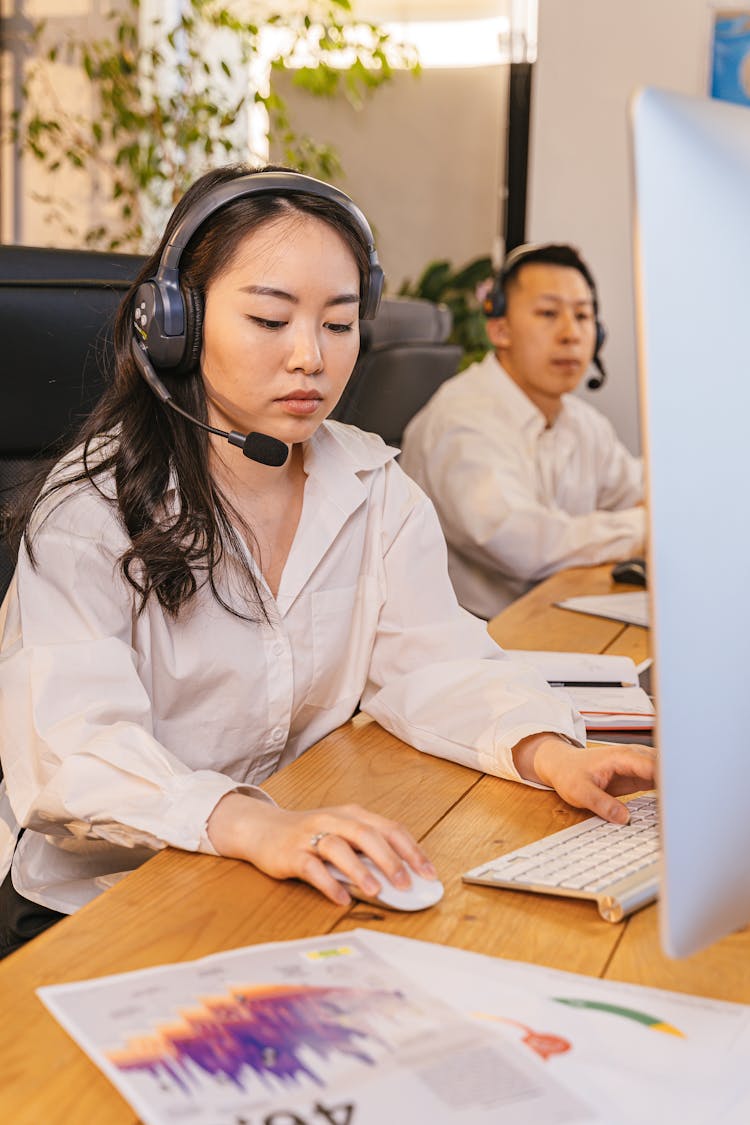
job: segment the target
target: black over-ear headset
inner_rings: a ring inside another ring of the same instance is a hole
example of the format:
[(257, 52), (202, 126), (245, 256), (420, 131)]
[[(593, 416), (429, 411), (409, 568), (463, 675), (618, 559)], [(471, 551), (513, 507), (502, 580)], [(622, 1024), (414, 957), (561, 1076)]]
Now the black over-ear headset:
[(506, 257), (495, 279), (491, 290), (482, 303), (483, 312), (487, 318), (500, 318), (507, 314), (507, 284), (523, 265), (535, 262), (559, 265), (578, 270), (587, 282), (592, 294), (595, 322), (595, 346), (592, 362), (600, 373), (587, 380), (587, 387), (592, 390), (599, 389), (606, 379), (606, 372), (600, 357), (600, 352), (606, 340), (607, 332), (599, 317), (598, 296), (595, 281), (588, 267), (574, 248), (566, 244), (545, 243), (541, 244), (524, 244), (513, 249)]
[(134, 298), (134, 323), (133, 354), (138, 367), (151, 388), (164, 403), (208, 431), (225, 437), (251, 458), (267, 464), (283, 464), (289, 451), (285, 443), (263, 434), (242, 435), (235, 431), (227, 432), (206, 425), (177, 406), (167, 388), (158, 376), (154, 368), (167, 369), (173, 375), (187, 374), (194, 370), (200, 359), (202, 338), (203, 304), (201, 295), (180, 284), (179, 266), (182, 254), (194, 234), (213, 214), (236, 199), (257, 194), (307, 194), (331, 201), (350, 215), (367, 246), (369, 267), (361, 298), (360, 319), (373, 319), (377, 313), (384, 285), (384, 275), (378, 260), (371, 229), (363, 213), (346, 194), (329, 184), (299, 173), (283, 171), (248, 173), (218, 185), (183, 215), (165, 246), (155, 275), (139, 285)]

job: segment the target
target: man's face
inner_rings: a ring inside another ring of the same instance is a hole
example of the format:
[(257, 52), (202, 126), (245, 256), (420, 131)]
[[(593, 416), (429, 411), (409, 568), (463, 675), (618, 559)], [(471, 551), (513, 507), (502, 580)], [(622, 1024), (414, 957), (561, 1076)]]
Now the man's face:
[(488, 320), (487, 328), (489, 337), (505, 370), (537, 406), (552, 420), (559, 409), (560, 396), (575, 389), (589, 366), (595, 350), (596, 332), (592, 294), (583, 276), (574, 268), (535, 262), (523, 265), (508, 287), (506, 316)]

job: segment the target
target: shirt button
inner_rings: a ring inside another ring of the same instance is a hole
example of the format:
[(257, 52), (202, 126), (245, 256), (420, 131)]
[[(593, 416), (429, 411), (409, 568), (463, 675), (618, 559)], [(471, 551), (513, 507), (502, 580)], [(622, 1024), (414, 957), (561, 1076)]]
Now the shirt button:
[(284, 734), (284, 730), (280, 727), (275, 727), (271, 732), (271, 736), (274, 742), (278, 742), (283, 738)]
[(272, 651), (273, 655), (277, 656), (281, 656), (284, 651), (284, 646), (278, 642), (273, 645)]

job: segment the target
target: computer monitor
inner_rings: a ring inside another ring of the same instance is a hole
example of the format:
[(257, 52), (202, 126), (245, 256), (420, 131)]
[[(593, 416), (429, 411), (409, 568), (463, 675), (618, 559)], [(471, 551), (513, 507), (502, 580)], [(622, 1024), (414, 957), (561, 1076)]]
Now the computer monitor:
[(688, 955), (750, 921), (750, 433), (750, 108), (646, 88), (634, 97), (631, 109), (635, 184), (635, 272), (642, 424), (645, 446), (650, 532), (648, 561), (657, 704), (657, 735), (664, 876), (660, 906), (662, 945), (670, 956)]

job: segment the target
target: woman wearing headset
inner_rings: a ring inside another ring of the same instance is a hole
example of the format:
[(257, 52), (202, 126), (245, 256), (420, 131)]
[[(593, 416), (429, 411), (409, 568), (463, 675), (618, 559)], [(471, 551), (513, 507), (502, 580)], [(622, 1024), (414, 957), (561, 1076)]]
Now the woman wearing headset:
[(25, 826), (0, 893), (0, 948), (4, 953), (88, 900), (165, 845), (245, 859), (276, 878), (304, 878), (335, 903), (346, 904), (349, 895), (323, 864), (328, 859), (369, 893), (378, 887), (358, 855), (365, 854), (396, 887), (409, 885), (409, 868), (430, 879), (436, 873), (406, 828), (356, 805), (299, 812), (278, 808), (257, 786), (350, 716), (358, 704), (386, 728), (421, 750), (509, 778), (552, 786), (566, 799), (616, 821), (626, 815), (610, 794), (644, 787), (653, 777), (653, 753), (634, 746), (585, 750), (582, 720), (528, 669), (508, 658), (489, 638), (482, 623), (458, 608), (447, 576), (444, 543), (432, 508), (378, 437), (326, 420), (346, 384), (358, 354), (358, 317), (375, 315), (383, 279), (364, 215), (336, 189), (293, 173), (230, 166), (199, 179), (177, 206), (159, 248), (122, 304), (116, 324), (113, 382), (71, 449), (17, 522), (24, 530), (15, 577), (3, 606), (0, 715), (10, 828)]

